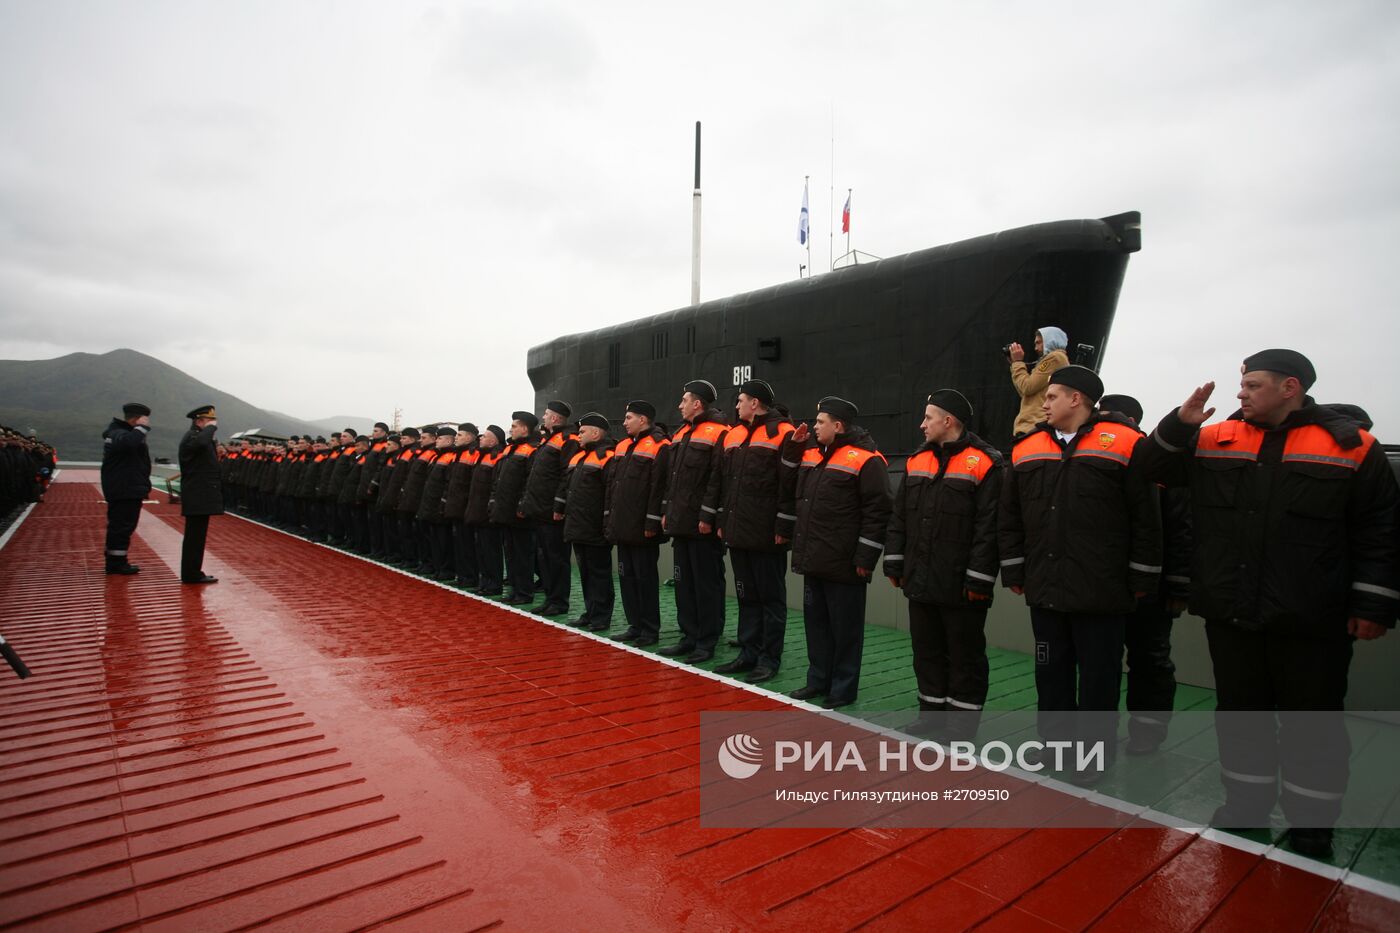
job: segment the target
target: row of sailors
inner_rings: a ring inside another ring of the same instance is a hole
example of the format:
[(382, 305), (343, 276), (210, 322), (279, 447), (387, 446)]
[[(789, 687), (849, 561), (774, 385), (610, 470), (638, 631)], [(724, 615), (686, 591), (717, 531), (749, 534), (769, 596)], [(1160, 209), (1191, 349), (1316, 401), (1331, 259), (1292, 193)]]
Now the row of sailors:
[[(1210, 383), (1167, 416), (1149, 441), (1138, 427), (1142, 409), (1129, 396), (1106, 396), (1097, 374), (1068, 365), (1051, 375), (1040, 425), (1017, 441), (1009, 461), (967, 429), (973, 414), (967, 399), (951, 388), (929, 394), (922, 427), (925, 439), (892, 497), (882, 456), (847, 399), (823, 398), (811, 426), (784, 417), (767, 382), (752, 379), (740, 389), (734, 425), (715, 407), (717, 391), (702, 379), (685, 384), (678, 409), (684, 425), (670, 435), (656, 425), (656, 408), (644, 400), (627, 404), (624, 440), (614, 445), (605, 416), (591, 412), (568, 430), (569, 405), (552, 400), (541, 417), (516, 411), (509, 431), (472, 426), (342, 437), (339, 447), (298, 440), (289, 451), (236, 450), (227, 457), (229, 486), (257, 512), (389, 560), (402, 561), (516, 605), (533, 603), (536, 564), (544, 587), (543, 615), (568, 613), (569, 544), (580, 565), (585, 607), (578, 624), (605, 631), (612, 616), (611, 546), (615, 546), (627, 628), (620, 641), (656, 644), (659, 630), (658, 545), (671, 538), (680, 642), (661, 651), (696, 664), (710, 659), (723, 632), (726, 548), (740, 607), (737, 659), (716, 669), (770, 680), (782, 661), (787, 553), (803, 582), (808, 682), (791, 696), (836, 708), (855, 702), (859, 681), (867, 586), (884, 551), (884, 573), (908, 598), (922, 729), (963, 736), (973, 731), (988, 690), (984, 626), (996, 578), (1028, 602), (1036, 644), (1036, 683), (1043, 738), (1103, 739), (1111, 761), (1116, 736), (1056, 714), (1117, 709), (1125, 641), (1130, 660), (1130, 751), (1148, 752), (1162, 741), (1171, 704), (1170, 619), (1188, 593), (1192, 611), (1205, 618), (1221, 709), (1342, 709), (1353, 640), (1377, 638), (1395, 623), (1397, 484), (1381, 449), (1355, 419), (1312, 401), (1313, 365), (1294, 350), (1268, 350), (1249, 357), (1241, 368), (1240, 411), (1208, 426)], [(1220, 742), (1226, 801), (1216, 822), (1264, 820), (1280, 794), (1300, 852), (1328, 851), (1346, 777), (1343, 730), (1323, 737), (1330, 755), (1301, 754), (1284, 732), (1277, 745)], [(1195, 543), (1174, 534), (1164, 549), (1162, 484), (1192, 490), (1167, 511), (1194, 519)], [(1140, 666), (1150, 687), (1135, 692), (1132, 675)]]

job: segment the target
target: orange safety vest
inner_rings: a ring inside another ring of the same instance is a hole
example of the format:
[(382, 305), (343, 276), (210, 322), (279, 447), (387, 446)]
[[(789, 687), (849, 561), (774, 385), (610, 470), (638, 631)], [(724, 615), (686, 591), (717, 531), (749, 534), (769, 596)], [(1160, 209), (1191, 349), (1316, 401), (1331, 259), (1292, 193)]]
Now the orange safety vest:
[[(835, 451), (826, 463), (824, 467), (858, 475), (866, 463), (872, 458), (878, 458), (883, 462), (887, 462), (885, 457), (877, 451), (872, 451), (850, 445), (844, 445)], [(800, 466), (804, 468), (814, 468), (820, 466), (823, 458), (819, 448), (814, 447), (805, 450)]]
[[(1288, 430), (1281, 462), (1305, 462), (1337, 467), (1353, 471), (1359, 469), (1365, 457), (1375, 442), (1375, 438), (1364, 430), (1360, 431), (1362, 442), (1359, 446), (1349, 449), (1342, 448), (1327, 430), (1317, 425), (1306, 425)], [(1240, 420), (1230, 420), (1202, 427), (1194, 456), (1204, 459), (1235, 459), (1256, 462), (1268, 431)]]
[(678, 443), (688, 435), (693, 435), (690, 439), (691, 443), (699, 443), (705, 445), (712, 446), (720, 440), (726, 431), (730, 430), (727, 426), (717, 422), (705, 422), (697, 429), (692, 425), (688, 423), (679, 428), (673, 435), (671, 442)]
[(530, 457), (537, 451), (537, 446), (527, 443), (522, 443), (515, 447), (512, 453), (513, 456)]
[[(992, 470), (994, 463), (989, 455), (973, 446), (964, 449), (963, 455), (955, 458), (948, 463), (944, 478), (950, 480), (969, 481), (978, 486)], [(933, 450), (924, 450), (909, 459), (906, 465), (906, 474), (911, 477), (936, 478), (939, 474), (941, 464)]]
[(603, 468), (606, 464), (608, 460), (612, 458), (615, 452), (611, 448), (604, 452), (603, 456), (599, 457), (597, 451), (589, 452), (581, 450), (572, 457), (569, 464), (570, 469), (576, 466), (587, 456), (589, 462), (582, 464), (588, 468)]
[[(1097, 429), (1081, 435), (1068, 455), (1072, 459), (1090, 457), (1109, 460), (1124, 466), (1129, 464), (1133, 450), (1143, 435), (1129, 426), (1108, 423), (1096, 424)], [(1059, 445), (1052, 431), (1037, 431), (1022, 440), (1012, 449), (1012, 466), (1039, 460), (1063, 460), (1068, 452)]]

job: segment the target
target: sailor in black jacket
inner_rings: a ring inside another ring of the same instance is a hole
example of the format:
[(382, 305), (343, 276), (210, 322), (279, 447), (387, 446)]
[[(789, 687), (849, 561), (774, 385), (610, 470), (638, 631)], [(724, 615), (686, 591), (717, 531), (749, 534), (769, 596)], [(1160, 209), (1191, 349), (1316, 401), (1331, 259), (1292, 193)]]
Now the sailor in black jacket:
[(569, 549), (564, 537), (563, 522), (554, 518), (560, 512), (555, 497), (568, 465), (578, 449), (578, 439), (568, 430), (567, 421), (571, 414), (571, 406), (560, 400), (550, 400), (539, 422), (545, 433), (534, 456), (530, 458), (530, 471), (518, 505), (517, 514), (534, 525), (535, 544), (544, 602), (533, 610), (544, 616), (568, 614), (571, 583)]
[(608, 490), (604, 513), (606, 538), (617, 546), (619, 587), (628, 628), (616, 637), (619, 641), (640, 646), (656, 644), (659, 638), (660, 617), (658, 564), (660, 543), (664, 540), (661, 531), (661, 502), (670, 440), (665, 430), (655, 424), (656, 408), (646, 400), (634, 400), (627, 403), (622, 424), (627, 435), (616, 447), (608, 469)]
[(123, 419), (114, 419), (103, 433), (104, 451), (101, 469), (102, 490), (107, 503), (107, 529), (105, 547), (105, 573), (127, 575), (138, 573), (140, 568), (129, 562), (128, 555), (131, 536), (135, 531), (140, 518), (142, 503), (150, 491), (151, 462), (146, 438), (150, 428), (150, 408), (141, 403), (131, 402), (123, 405)]
[(606, 416), (591, 411), (579, 420), (579, 440), (583, 446), (572, 456), (559, 488), (556, 518), (562, 518), (564, 540), (573, 545), (579, 569), (585, 612), (573, 623), (596, 633), (611, 629), (614, 602), (612, 563), (612, 547), (605, 537), (604, 528), (608, 467), (613, 455), (613, 443), (608, 436), (609, 424)]
[(715, 466), (715, 450), (722, 446), (729, 427), (720, 411), (713, 407), (718, 395), (713, 385), (705, 380), (693, 380), (685, 385), (678, 410), (686, 423), (673, 434), (669, 448), (665, 489), (662, 505), (663, 530), (673, 538), (674, 590), (681, 641), (658, 652), (663, 655), (681, 657), (693, 664), (711, 659), (725, 622), (725, 577), (722, 542), (716, 537), (714, 524), (718, 513), (717, 491), (711, 489), (710, 478)]
[(1228, 826), (1265, 826), (1282, 784), (1281, 801), (1293, 848), (1303, 854), (1326, 857), (1348, 780), (1349, 740), (1341, 716), (1281, 717), (1282, 729), (1251, 730), (1249, 719), (1232, 711), (1342, 711), (1354, 641), (1379, 638), (1395, 625), (1398, 607), (1396, 514), (1400, 499), (1395, 477), (1374, 437), (1341, 411), (1316, 404), (1307, 393), (1317, 377), (1312, 363), (1296, 350), (1270, 349), (1251, 355), (1241, 366), (1240, 410), (1222, 422), (1205, 424), (1215, 409), (1205, 409), (1215, 383), (1206, 383), (1164, 418), (1145, 446), (1145, 463), (1158, 481), (1191, 488), (1195, 549), (1192, 565), (1190, 609), (1204, 619), (1217, 687), (1217, 731), (1226, 801), (1213, 822)]
[(518, 508), (530, 471), (530, 462), (538, 450), (536, 431), (539, 419), (530, 411), (520, 410), (513, 413), (508, 442), (495, 466), (488, 515), (490, 521), (503, 529), (509, 593), (503, 601), (510, 605), (524, 605), (533, 603), (535, 546), (534, 529)]
[(458, 587), (474, 591), (480, 588), (475, 528), (466, 523), (465, 518), (475, 467), (480, 458), (478, 437), (479, 432), (475, 424), (463, 420), (458, 425), (454, 448), (455, 462), (451, 465), (448, 486), (443, 502), (444, 517), (451, 527), (454, 581)]
[(501, 427), (491, 424), (479, 437), (478, 459), (472, 469), (472, 476), (464, 516), (465, 525), (474, 533), (477, 550), (477, 567), (479, 584), (473, 591), (485, 596), (499, 596), (503, 591), (503, 535), (501, 527), (490, 521), (489, 508), (497, 462), (505, 449), (506, 433)]
[(790, 538), (795, 517), (780, 514), (784, 470), (781, 465), (781, 445), (794, 429), (789, 419), (775, 409), (774, 389), (766, 381), (754, 379), (740, 386), (737, 409), (738, 421), (715, 451), (716, 464), (711, 473), (709, 500), (718, 501), (717, 531), (728, 551), (739, 605), (737, 635), (741, 651), (735, 659), (714, 669), (717, 673), (751, 672), (746, 681), (757, 684), (774, 678), (781, 664), (787, 621), (786, 546), (777, 542), (780, 534)]
[(1001, 453), (966, 428), (974, 416), (970, 402), (957, 390), (943, 389), (929, 395), (921, 428), (926, 442), (906, 463), (904, 478), (896, 496), (887, 536), (884, 573), (907, 597), (920, 716), (913, 728), (924, 734), (942, 733), (950, 738), (968, 740), (975, 734), (987, 696), (989, 667), (986, 654), (985, 624), (998, 568), (996, 530), (1003, 471)]
[(215, 438), (217, 415), (213, 405), (204, 405), (188, 413), (192, 425), (179, 442), (178, 455), (181, 472), (181, 512), (185, 519), (181, 566), (181, 582), (187, 584), (205, 584), (217, 582), (215, 577), (205, 574), (202, 568), (209, 518), (224, 512)]
[(825, 695), (824, 707), (835, 708), (851, 705), (857, 699), (862, 659), (867, 586), (883, 548), (891, 507), (885, 459), (866, 430), (854, 424), (860, 413), (852, 402), (830, 395), (819, 402), (814, 429), (800, 424), (783, 445), (782, 461), (788, 472), (783, 513), (797, 516), (793, 536), (793, 571), (804, 576), (804, 618), (809, 664), (806, 685), (790, 694), (794, 699), (809, 700)]
[[(1159, 490), (1164, 540), (1163, 571), (1157, 590), (1140, 597), (1125, 629), (1125, 651), (1127, 666), (1126, 706), (1129, 713), (1127, 754), (1146, 755), (1157, 749), (1167, 737), (1176, 691), (1175, 667), (1171, 654), (1171, 634), (1174, 621), (1181, 613), (1189, 596), (1190, 558), (1192, 547), (1189, 492), (1184, 488)], [(1105, 395), (1098, 404), (1101, 412), (1121, 415), (1136, 426), (1142, 425), (1142, 408), (1135, 398), (1125, 395)]]
[[(1003, 584), (1027, 599), (1036, 643), (1036, 680), (1041, 738), (1049, 740), (1079, 740), (1089, 749), (1103, 742), (1103, 764), (1109, 764), (1116, 755), (1116, 731), (1125, 625), (1139, 597), (1156, 591), (1162, 567), (1162, 536), (1157, 492), (1133, 457), (1143, 434), (1124, 417), (1099, 413), (1094, 407), (1104, 390), (1096, 373), (1082, 366), (1065, 366), (1052, 374), (1044, 406), (1047, 419), (1014, 445), (997, 521)], [(1072, 778), (1082, 784), (1097, 783), (1104, 771), (1088, 767)]]

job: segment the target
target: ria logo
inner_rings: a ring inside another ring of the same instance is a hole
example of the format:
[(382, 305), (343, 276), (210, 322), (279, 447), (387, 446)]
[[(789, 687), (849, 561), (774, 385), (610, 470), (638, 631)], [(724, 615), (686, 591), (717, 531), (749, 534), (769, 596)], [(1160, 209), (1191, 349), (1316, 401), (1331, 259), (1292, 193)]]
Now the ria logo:
[(753, 776), (762, 766), (762, 748), (758, 740), (747, 734), (739, 733), (730, 736), (721, 746), (717, 754), (718, 763), (726, 775), (734, 779), (742, 780)]

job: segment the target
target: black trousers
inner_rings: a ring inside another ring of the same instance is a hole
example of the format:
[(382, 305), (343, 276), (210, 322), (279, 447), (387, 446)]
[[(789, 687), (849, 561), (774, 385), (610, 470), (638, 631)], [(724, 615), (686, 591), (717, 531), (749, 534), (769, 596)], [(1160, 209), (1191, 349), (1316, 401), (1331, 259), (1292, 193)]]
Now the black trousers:
[(402, 556), (400, 545), (399, 525), (396, 514), (392, 511), (384, 511), (376, 510), (380, 527), (382, 553), (386, 558), (398, 559)]
[(223, 497), (226, 511), (232, 511), (238, 508), (238, 486), (231, 483), (223, 483), (222, 486)]
[(1175, 668), (1171, 655), (1171, 635), (1173, 620), (1162, 600), (1152, 595), (1140, 599), (1126, 626), (1125, 642), (1128, 671), (1127, 676), (1126, 705), (1129, 712), (1128, 730), (1130, 735), (1161, 743), (1166, 737), (1176, 694)]
[(502, 593), (504, 585), (503, 562), (503, 536), (501, 526), (487, 524), (474, 527), (476, 539), (478, 570), (480, 575), (480, 587), (483, 595), (498, 595)]
[[(1269, 630), (1250, 631), (1228, 622), (1207, 620), (1206, 631), (1216, 681), (1217, 699), (1216, 725), (1222, 776), (1228, 808), (1247, 819), (1265, 819), (1280, 795), (1285, 818), (1294, 826), (1328, 827), (1337, 822), (1349, 777), (1350, 741), (1342, 715), (1354, 640), (1345, 634), (1320, 637), (1300, 633)], [(1276, 731), (1274, 716), (1239, 716), (1241, 711), (1278, 711)], [(1278, 795), (1277, 782), (1281, 771), (1283, 793)]]
[(725, 602), (725, 576), (722, 541), (711, 535), (697, 538), (674, 538), (673, 545), (675, 602), (682, 643), (700, 651), (713, 651), (723, 633)]
[(617, 545), (619, 586), (624, 612), (631, 630), (647, 638), (655, 638), (659, 635), (660, 621), (658, 560), (660, 546), (655, 544), (637, 546), (629, 545)]
[(452, 525), (447, 522), (430, 522), (424, 521), (419, 524), (429, 540), (432, 576), (442, 579), (455, 576), (454, 561), (453, 534)]
[(534, 566), (535, 556), (534, 529), (527, 525), (505, 525), (505, 553), (508, 583), (512, 595), (533, 600), (534, 592)]
[(128, 554), (130, 545), (130, 540), (136, 529), (141, 515), (142, 499), (107, 500), (107, 527), (105, 543), (105, 560), (107, 569), (117, 569), (129, 564)]
[(1038, 698), (1038, 729), (1043, 739), (1104, 743), (1105, 763), (1115, 757), (1117, 721), (1126, 616), (1076, 613), (1031, 607), (1031, 617), (1036, 646), (1035, 680)]
[(365, 507), (368, 547), (371, 556), (383, 556), (386, 552), (384, 530), (383, 513), (376, 509), (372, 501), (369, 505)]
[(580, 571), (580, 579), (584, 604), (583, 618), (587, 620), (584, 624), (590, 628), (602, 630), (610, 627), (614, 610), (615, 598), (612, 575), (612, 545), (576, 544), (574, 550)]
[(451, 523), (455, 575), (456, 583), (469, 588), (475, 588), (480, 585), (475, 528), (460, 521)]
[(806, 687), (825, 693), (832, 701), (854, 701), (858, 692), (862, 660), (867, 591), (867, 584), (836, 582), (809, 576), (804, 578), (804, 623), (809, 664)]
[(786, 575), (787, 555), (785, 551), (766, 551), (730, 549), (729, 554), (734, 575), (738, 609), (737, 637), (740, 644), (740, 661), (760, 667), (776, 670), (780, 668), (786, 631), (787, 609)]
[(571, 576), (569, 547), (563, 538), (563, 522), (547, 522), (535, 526), (535, 538), (540, 576), (544, 591), (545, 604), (567, 609), (570, 600)]
[(349, 505), (348, 510), (351, 532), (351, 547), (358, 553), (365, 554), (369, 553), (369, 515), (364, 505)]
[(988, 691), (989, 667), (986, 651), (985, 628), (987, 609), (970, 607), (943, 607), (911, 600), (908, 604), (913, 661), (920, 711), (953, 712), (953, 716), (945, 721), (959, 737), (971, 737), (976, 731)]
[(203, 573), (202, 567), (210, 517), (206, 515), (184, 517), (184, 533), (182, 542), (181, 577), (183, 581), (198, 579)]
[(395, 512), (397, 522), (400, 553), (410, 570), (420, 561), (417, 539), (415, 533), (413, 514), (406, 512)]

